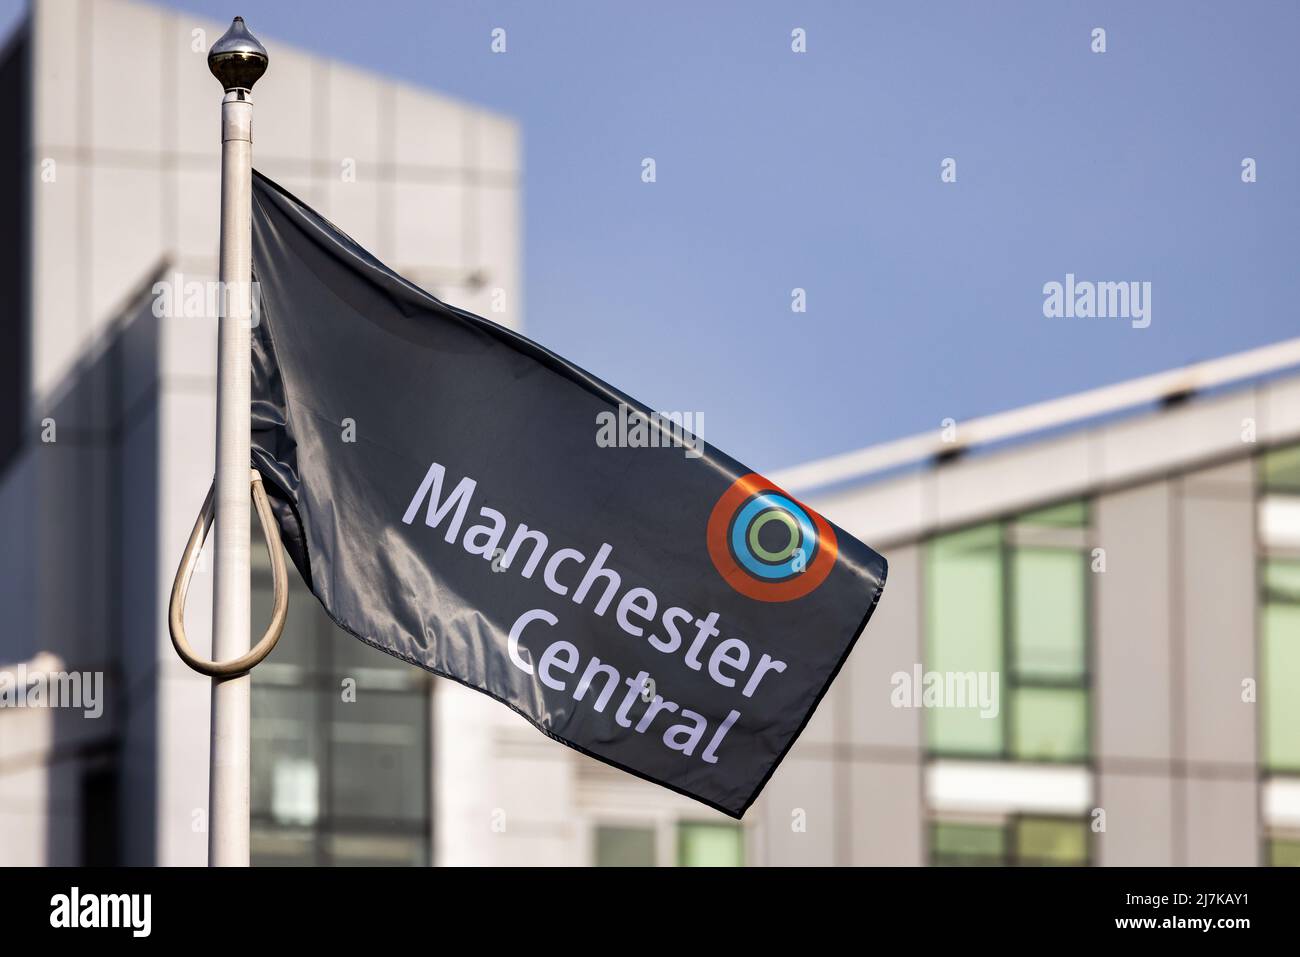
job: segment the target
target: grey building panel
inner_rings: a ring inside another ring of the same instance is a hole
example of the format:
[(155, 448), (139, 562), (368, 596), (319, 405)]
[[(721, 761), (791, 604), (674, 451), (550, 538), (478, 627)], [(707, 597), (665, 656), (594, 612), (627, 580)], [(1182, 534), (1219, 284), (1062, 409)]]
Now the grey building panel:
[(850, 765), (850, 803), (847, 838), (851, 848), (849, 863), (856, 866), (917, 866), (925, 863), (922, 775), (920, 762), (914, 758), (894, 761), (853, 760)]
[(860, 638), (837, 684), (846, 683), (849, 701), (848, 743), (853, 746), (899, 748), (914, 752), (922, 743), (922, 713), (920, 709), (894, 707), (891, 701), (891, 675), (904, 672), (910, 682), (915, 664), (923, 662), (921, 623), (921, 564), (922, 548), (916, 544), (889, 550), (886, 557), (890, 563), (886, 590), (867, 630)]
[(1185, 815), (1181, 837), (1185, 849), (1184, 856), (1174, 863), (1187, 866), (1253, 866), (1259, 862), (1258, 803), (1258, 780), (1252, 773), (1245, 777), (1217, 777), (1190, 775), (1179, 782)]
[(1102, 866), (1170, 866), (1175, 863), (1176, 821), (1172, 812), (1176, 789), (1182, 785), (1166, 773), (1131, 773), (1103, 768), (1099, 774), (1098, 805), (1105, 813), (1105, 830), (1096, 834), (1096, 862)]
[(1181, 482), (1178, 553), (1181, 557), (1178, 587), (1182, 607), (1181, 636), (1175, 663), (1181, 686), (1177, 727), (1182, 727), (1182, 739), (1175, 756), (1192, 763), (1227, 763), (1246, 769), (1254, 766), (1257, 756), (1255, 703), (1243, 701), (1243, 681), (1255, 677), (1256, 560), (1254, 462), (1245, 458), (1227, 465), (1188, 474)]
[(788, 866), (830, 866), (837, 863), (837, 844), (840, 839), (837, 826), (837, 791), (835, 761), (825, 757), (804, 757), (792, 752), (772, 777), (761, 799), (764, 840), (763, 864)]
[(1093, 576), (1095, 620), (1094, 639), (1094, 688), (1095, 752), (1103, 765), (1114, 759), (1150, 761), (1166, 769), (1172, 754), (1171, 564), (1174, 554), (1171, 544), (1171, 497), (1169, 483), (1159, 482), (1096, 498), (1093, 509), (1096, 546), (1105, 549), (1106, 570)]

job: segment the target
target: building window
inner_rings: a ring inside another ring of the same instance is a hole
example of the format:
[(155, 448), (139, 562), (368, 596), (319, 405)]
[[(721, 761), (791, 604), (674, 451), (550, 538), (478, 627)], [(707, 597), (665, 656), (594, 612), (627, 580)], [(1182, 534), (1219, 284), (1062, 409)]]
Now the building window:
[(930, 863), (935, 866), (1087, 866), (1089, 862), (1089, 829), (1086, 821), (1077, 818), (1016, 815), (1002, 821), (978, 822), (932, 821), (930, 827)]
[(930, 864), (936, 866), (997, 866), (1007, 863), (1006, 827), (1001, 824), (978, 824), (935, 821), (930, 825)]
[(1292, 835), (1272, 835), (1267, 841), (1267, 854), (1266, 858), (1268, 866), (1279, 867), (1300, 867), (1300, 834)]
[(1020, 866), (1086, 866), (1089, 862), (1089, 829), (1086, 821), (1066, 818), (1021, 816), (1014, 818), (1009, 828), (1012, 835), (1012, 862)]
[(674, 820), (670, 815), (645, 824), (601, 823), (594, 828), (594, 862), (597, 866), (614, 867), (652, 867), (658, 865), (661, 855), (668, 865), (708, 867), (744, 867), (744, 830), (742, 826), (719, 822)]
[[(1004, 653), (1002, 531), (999, 525), (991, 524), (935, 538), (927, 550), (925, 668), (942, 673), (1002, 673)], [(932, 752), (966, 756), (1000, 756), (1005, 750), (1004, 720), (984, 718), (978, 708), (930, 708), (924, 716), (929, 748)]]
[(1277, 802), (1265, 801), (1266, 807), (1273, 805), (1266, 820), (1262, 859), (1269, 866), (1300, 866), (1300, 820), (1295, 811), (1297, 791), (1300, 787), (1300, 702), (1300, 444), (1265, 452), (1259, 459), (1258, 537), (1260, 542), (1259, 571), (1259, 685), (1258, 690), (1260, 770), (1265, 779), (1264, 786), (1292, 796)]
[(1261, 467), (1261, 484), (1267, 490), (1300, 497), (1300, 444), (1270, 451), (1262, 456)]
[(640, 827), (630, 826), (598, 826), (595, 835), (595, 865), (603, 867), (656, 867), (656, 832), (653, 826)]
[(741, 826), (719, 823), (680, 822), (678, 826), (678, 866), (727, 867), (739, 867), (744, 865), (744, 849), (743, 830)]
[(1300, 445), (1268, 452), (1260, 459), (1260, 483), (1262, 491), (1259, 509), (1260, 538), (1263, 548), (1259, 578), (1261, 587), (1260, 646), (1261, 764), (1266, 772), (1294, 774), (1300, 771), (1300, 692)]
[(1075, 763), (1088, 758), (1090, 737), (1087, 644), (1089, 629), (1089, 579), (1086, 504), (1072, 502), (932, 538), (926, 553), (926, 669), (944, 676), (997, 675), (999, 702), (996, 716), (986, 716), (980, 708), (947, 701), (926, 711), (927, 746), (934, 755)]
[(703, 820), (674, 820), (668, 816), (645, 824), (627, 823), (600, 823), (593, 830), (594, 862), (596, 867), (656, 867), (662, 857), (664, 862), (681, 867), (745, 867), (745, 828), (739, 825)]
[[(252, 863), (268, 865), (427, 865), (430, 861), (430, 681), (424, 673), (358, 641), (335, 626), (299, 580), (293, 576), (286, 630), (272, 655), (253, 672), (251, 817)], [(269, 567), (262, 552), (253, 570), (253, 622), (268, 621), (272, 599)]]
[(1300, 681), (1300, 560), (1265, 559), (1262, 570), (1261, 657), (1262, 686), (1260, 690), (1262, 763), (1266, 771), (1293, 773), (1300, 772)]

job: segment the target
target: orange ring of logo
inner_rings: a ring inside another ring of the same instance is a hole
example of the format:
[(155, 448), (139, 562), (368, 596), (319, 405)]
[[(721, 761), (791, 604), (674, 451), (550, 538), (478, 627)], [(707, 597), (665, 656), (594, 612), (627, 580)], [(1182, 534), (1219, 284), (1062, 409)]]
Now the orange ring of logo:
[[(767, 602), (785, 602), (805, 596), (823, 583), (834, 566), (838, 552), (837, 540), (832, 528), (821, 516), (757, 473), (751, 473), (740, 478), (724, 493), (712, 510), (707, 527), (707, 545), (712, 562), (727, 583), (736, 591), (752, 599)], [(754, 577), (737, 564), (728, 545), (728, 532), (732, 518), (747, 501), (757, 494), (770, 491), (783, 495), (800, 505), (815, 524), (818, 534), (818, 548), (811, 564), (796, 577), (780, 582), (765, 582)]]

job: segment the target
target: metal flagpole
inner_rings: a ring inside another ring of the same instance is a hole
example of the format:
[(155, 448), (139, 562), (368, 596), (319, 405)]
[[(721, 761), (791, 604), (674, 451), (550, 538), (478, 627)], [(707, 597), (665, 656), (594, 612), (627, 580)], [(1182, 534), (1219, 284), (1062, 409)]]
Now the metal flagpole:
[[(219, 319), (217, 425), (215, 496), (215, 570), (212, 656), (219, 660), (244, 656), (250, 648), (250, 423), (252, 87), (265, 71), (269, 60), (264, 48), (247, 30), (241, 17), (236, 17), (228, 31), (210, 48), (207, 65), (225, 89), (221, 114), (222, 159), (219, 275), (225, 306)], [(209, 866), (248, 866), (249, 858), (251, 675), (212, 678), (209, 804)]]

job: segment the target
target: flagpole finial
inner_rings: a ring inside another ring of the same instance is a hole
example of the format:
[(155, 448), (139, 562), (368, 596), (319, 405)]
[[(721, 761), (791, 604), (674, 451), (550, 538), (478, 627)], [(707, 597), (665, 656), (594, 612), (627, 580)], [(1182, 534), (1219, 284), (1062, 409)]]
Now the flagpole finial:
[(251, 89), (254, 84), (266, 71), (269, 59), (265, 48), (248, 30), (242, 17), (236, 16), (227, 32), (214, 43), (208, 54), (209, 71), (223, 84), (224, 89)]

